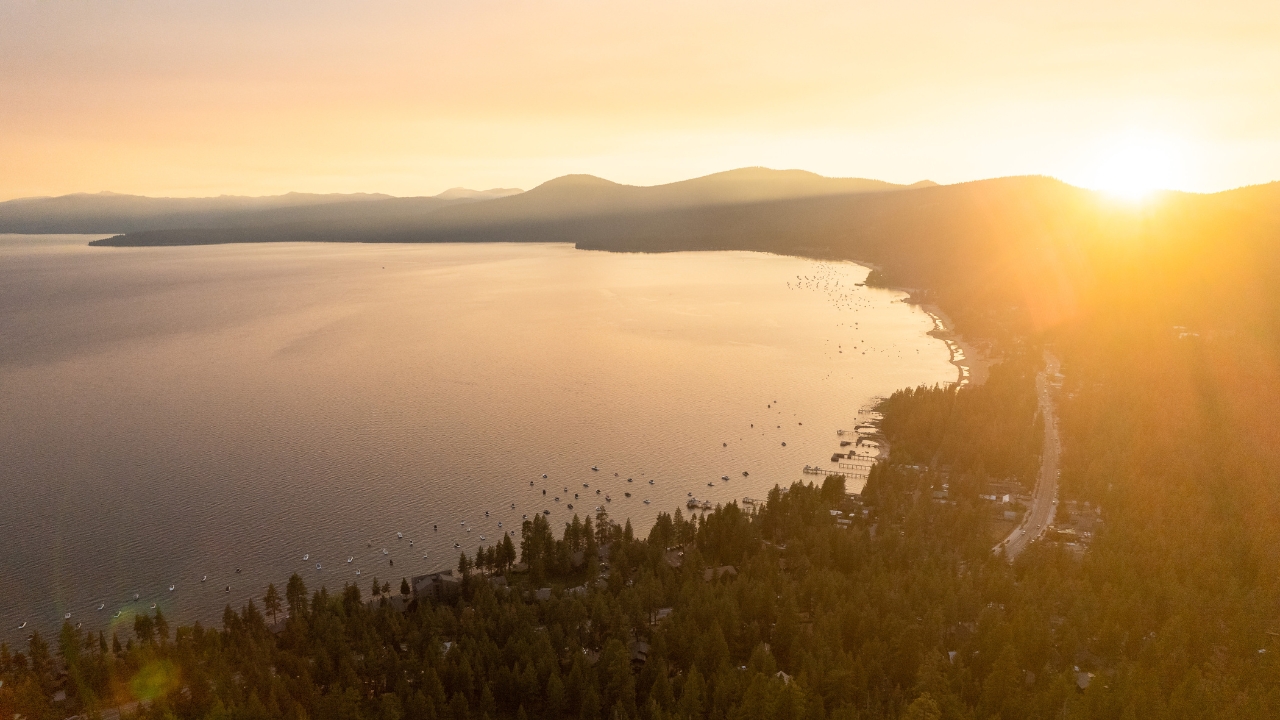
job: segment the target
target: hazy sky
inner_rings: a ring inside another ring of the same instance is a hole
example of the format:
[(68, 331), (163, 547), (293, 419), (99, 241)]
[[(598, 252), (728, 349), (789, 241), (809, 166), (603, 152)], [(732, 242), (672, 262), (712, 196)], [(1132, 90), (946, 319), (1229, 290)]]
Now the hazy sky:
[(1113, 175), (1139, 174), (1144, 182), (1192, 190), (1212, 190), (1280, 179), (1280, 3), (1275, 0), (900, 0), (867, 2), (524, 0), (380, 1), (0, 0), (0, 198), (97, 190), (178, 195), (377, 191), (401, 195), (435, 193), (452, 186), (528, 188), (561, 173), (587, 172), (622, 182), (652, 184), (748, 165), (807, 169), (829, 175), (948, 182), (1012, 174), (1049, 174), (1083, 185), (1106, 184)]

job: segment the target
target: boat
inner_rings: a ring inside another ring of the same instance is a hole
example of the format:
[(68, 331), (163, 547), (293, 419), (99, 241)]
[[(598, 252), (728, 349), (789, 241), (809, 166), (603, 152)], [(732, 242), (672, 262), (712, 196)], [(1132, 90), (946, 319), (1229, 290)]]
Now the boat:
[(360, 570), (356, 570), (356, 573), (354, 573), (358, 576), (361, 575), (361, 571)]
[(389, 554), (388, 553), (387, 549), (385, 548), (382, 549), (382, 554), (385, 555)]
[(650, 500), (646, 499), (642, 502), (644, 502), (644, 504), (650, 504)]
[(485, 536), (480, 536), (480, 540), (483, 541), (487, 540), (486, 539)]
[(515, 503), (511, 503), (510, 507), (514, 510), (516, 506), (515, 507)]
[(703, 501), (701, 504), (701, 509), (706, 510), (711, 510), (713, 507), (711, 501)]
[(782, 447), (786, 447), (786, 443), (784, 442), (782, 442), (781, 445)]
[(203, 582), (207, 581), (207, 575), (203, 575), (201, 579), (201, 582)]
[(105, 603), (103, 603), (98, 606), (97, 611), (102, 611), (105, 607)]
[(611, 502), (611, 498), (609, 495), (605, 495), (605, 501), (607, 502)]
[(23, 629), (29, 624), (25, 621), (18, 626), (19, 630)]
[(354, 558), (352, 557), (354, 556), (349, 556), (348, 560), (347, 561), (348, 564), (352, 563)]
[(692, 497), (692, 492), (688, 492), (687, 495), (688, 497)]
[(171, 584), (168, 589), (171, 592), (175, 590), (175, 585)]
[(157, 604), (153, 602), (150, 606), (150, 609), (156, 609), (157, 605)]
[(708, 482), (707, 485), (709, 487), (714, 487), (714, 483), (712, 482)]
[(456, 548), (460, 548), (460, 544), (455, 542), (454, 547)]
[(567, 507), (567, 509), (571, 510), (573, 509), (573, 505), (572, 504), (568, 504)]
[[(542, 474), (542, 478), (545, 479), (548, 477), (546, 473)], [(532, 481), (531, 484), (532, 486)]]
[(745, 477), (749, 476), (749, 474), (747, 471), (743, 471), (742, 474)]
[(729, 481), (729, 479), (730, 479), (728, 475), (724, 475), (720, 478), (724, 481)]
[(691, 496), (690, 497), (686, 504), (687, 508), (692, 509), (696, 509), (699, 505), (699, 501)]
[(586, 488), (590, 487), (589, 486), (589, 484), (587, 483), (583, 483), (583, 487)]
[(550, 514), (550, 510), (548, 509), (544, 509), (543, 513), (544, 515), (548, 515)]
[(138, 593), (134, 593), (133, 598), (135, 601), (139, 599), (139, 595)]
[(304, 561), (308, 561), (309, 559), (309, 553), (305, 554), (304, 553), (303, 559)]
[(503, 527), (503, 523), (500, 521), (497, 526), (500, 528)]
[(633, 480), (632, 478), (628, 478), (627, 481), (629, 483), (633, 482)]
[(321, 570), (322, 568), (322, 567), (321, 563), (316, 563), (316, 570)]
[(118, 618), (121, 616), (122, 612), (123, 611), (117, 611), (113, 616), (113, 618)]
[(397, 538), (399, 539), (403, 539), (403, 535), (401, 532), (397, 532)]
[(526, 520), (528, 519), (528, 515), (526, 514), (522, 514), (522, 520)]
[(592, 468), (591, 466), (592, 471), (598, 471), (598, 467), (593, 465)]
[(625, 497), (629, 498), (631, 497), (631, 493), (629, 492), (625, 492), (624, 495)]
[(81, 622), (77, 622), (74, 628), (78, 630), (81, 629), (83, 623)]

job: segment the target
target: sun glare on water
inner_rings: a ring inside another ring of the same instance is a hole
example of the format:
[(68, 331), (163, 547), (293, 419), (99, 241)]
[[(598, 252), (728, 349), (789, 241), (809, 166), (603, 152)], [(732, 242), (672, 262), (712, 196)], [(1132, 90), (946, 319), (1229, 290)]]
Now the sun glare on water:
[(1158, 190), (1175, 188), (1183, 182), (1183, 160), (1180, 145), (1171, 138), (1152, 135), (1131, 134), (1106, 145), (1098, 155), (1094, 165), (1081, 184), (1128, 201), (1142, 201)]

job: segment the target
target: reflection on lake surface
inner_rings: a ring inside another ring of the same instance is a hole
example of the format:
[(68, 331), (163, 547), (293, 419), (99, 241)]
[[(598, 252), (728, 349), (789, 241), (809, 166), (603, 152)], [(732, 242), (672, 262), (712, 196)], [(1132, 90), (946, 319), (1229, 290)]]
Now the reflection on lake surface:
[(252, 245), (143, 249), (88, 248), (83, 237), (0, 236), (0, 516), (0, 638), (13, 641), (32, 629), (54, 630), (65, 612), (94, 631), (155, 602), (177, 621), (217, 621), (224, 603), (238, 606), (296, 571), (312, 586), (392, 580), (456, 564), (459, 551), (494, 542), (528, 515), (550, 509), (553, 527), (599, 506), (645, 533), (656, 513), (683, 506), (688, 494), (723, 504), (801, 479), (804, 464), (826, 464), (861, 407), (898, 387), (955, 380), (945, 344), (925, 335), (933, 321), (894, 292), (857, 287), (865, 268), (751, 253), (614, 254), (578, 251), (567, 245)]

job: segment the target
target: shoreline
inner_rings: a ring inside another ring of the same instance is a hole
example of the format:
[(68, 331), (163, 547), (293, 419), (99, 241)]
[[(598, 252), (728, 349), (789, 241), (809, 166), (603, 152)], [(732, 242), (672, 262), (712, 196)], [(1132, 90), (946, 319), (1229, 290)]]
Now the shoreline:
[(934, 303), (920, 303), (919, 307), (934, 320), (935, 328), (927, 334), (946, 342), (950, 355), (949, 362), (957, 368), (958, 374), (956, 385), (962, 387), (968, 384), (982, 384), (986, 380), (990, 364), (990, 360), (981, 355), (976, 347), (962, 339), (954, 330), (954, 324), (943, 310)]

